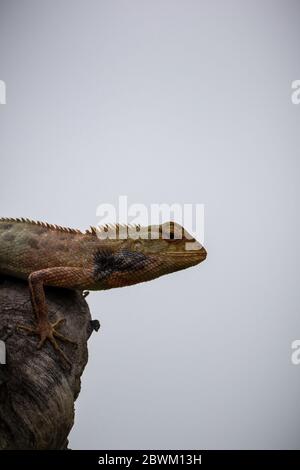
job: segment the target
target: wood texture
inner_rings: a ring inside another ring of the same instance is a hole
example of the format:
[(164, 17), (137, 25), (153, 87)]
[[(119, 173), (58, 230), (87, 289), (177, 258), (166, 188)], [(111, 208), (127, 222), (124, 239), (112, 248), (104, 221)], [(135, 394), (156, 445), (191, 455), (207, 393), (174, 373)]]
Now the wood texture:
[(80, 391), (82, 374), (88, 359), (87, 341), (93, 330), (99, 327), (98, 321), (92, 322), (88, 306), (80, 291), (48, 288), (46, 293), (50, 322), (65, 316), (66, 321), (60, 328), (60, 332), (77, 341), (77, 347), (71, 344), (61, 343), (61, 347), (72, 363), (71, 369), (66, 365), (48, 342), (39, 350), (37, 349), (38, 337), (29, 335), (17, 328), (18, 323), (25, 323), (33, 326), (35, 319), (32, 311), (27, 283), (11, 279), (1, 279), (0, 284), (0, 339), (6, 343), (6, 365), (0, 365), (0, 450), (9, 449), (66, 449), (68, 444), (68, 436), (74, 422), (74, 403)]

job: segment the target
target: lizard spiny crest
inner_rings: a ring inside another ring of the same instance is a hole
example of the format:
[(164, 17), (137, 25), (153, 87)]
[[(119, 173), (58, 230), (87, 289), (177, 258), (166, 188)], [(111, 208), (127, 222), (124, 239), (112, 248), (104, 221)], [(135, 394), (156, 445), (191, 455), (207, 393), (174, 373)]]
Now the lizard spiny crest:
[(75, 234), (79, 234), (84, 235), (84, 234), (91, 235), (96, 235), (102, 231), (106, 232), (110, 229), (118, 231), (122, 229), (132, 229), (137, 228), (137, 232), (141, 228), (139, 224), (137, 225), (113, 224), (108, 224), (101, 226), (92, 226), (84, 232), (78, 229), (71, 228), (45, 222), (39, 221), (35, 221), (31, 219), (27, 218), (13, 218), (1, 217), (0, 222), (15, 223), (24, 223), (38, 226), (57, 231)]
[(17, 223), (23, 223), (40, 226), (46, 228), (50, 229), (64, 232), (81, 234), (83, 233), (79, 230), (70, 228), (48, 223), (47, 222), (35, 221), (32, 220), (27, 218), (7, 218), (3, 217), (5, 218), (0, 218), (0, 222)]

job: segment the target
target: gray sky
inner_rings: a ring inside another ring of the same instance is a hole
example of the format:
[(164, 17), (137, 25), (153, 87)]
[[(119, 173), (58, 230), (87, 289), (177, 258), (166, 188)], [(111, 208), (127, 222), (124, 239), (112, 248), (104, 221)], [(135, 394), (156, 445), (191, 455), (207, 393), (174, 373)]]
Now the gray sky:
[(88, 299), (93, 317), (99, 319), (103, 327), (89, 342), (89, 362), (82, 379), (82, 390), (76, 405), (76, 419), (69, 446), (74, 449), (280, 448), (299, 448), (299, 406), (300, 368), (291, 364), (291, 341), (300, 338), (299, 298), (299, 135), (300, 107), (291, 103), (291, 82), (300, 78), (299, 53), (299, 1), (177, 1), (173, 0), (83, 1), (0, 0), (0, 78), (7, 84), (7, 104), (0, 106), (1, 177), (0, 194), (0, 216), (27, 217), (83, 229), (97, 222), (96, 209), (101, 202), (115, 203), (119, 195), (127, 195), (131, 203), (205, 203), (205, 244), (209, 256), (202, 265), (142, 285), (90, 295)]

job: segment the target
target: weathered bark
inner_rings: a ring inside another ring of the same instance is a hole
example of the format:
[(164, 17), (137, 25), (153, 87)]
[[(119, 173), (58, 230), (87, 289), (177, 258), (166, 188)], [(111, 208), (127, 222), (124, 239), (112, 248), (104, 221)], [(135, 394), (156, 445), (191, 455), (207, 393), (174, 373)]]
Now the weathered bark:
[(66, 365), (48, 341), (41, 349), (37, 350), (38, 338), (16, 328), (18, 323), (34, 326), (35, 319), (31, 306), (27, 283), (6, 278), (0, 284), (0, 339), (6, 343), (6, 365), (0, 365), (0, 450), (7, 449), (67, 449), (68, 435), (74, 423), (74, 403), (80, 391), (80, 378), (88, 359), (87, 341), (93, 330), (97, 328), (97, 322), (92, 322), (88, 305), (80, 292), (48, 288), (46, 294), (50, 321), (53, 322), (63, 316), (67, 321), (59, 327), (60, 332), (77, 342), (77, 347), (71, 344), (59, 342), (61, 347), (72, 363), (71, 369)]

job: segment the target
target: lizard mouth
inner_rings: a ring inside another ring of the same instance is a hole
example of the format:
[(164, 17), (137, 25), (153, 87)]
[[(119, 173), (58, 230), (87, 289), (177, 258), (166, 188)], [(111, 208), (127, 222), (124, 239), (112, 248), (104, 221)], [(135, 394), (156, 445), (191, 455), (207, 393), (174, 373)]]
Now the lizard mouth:
[(194, 250), (190, 250), (171, 252), (171, 251), (161, 254), (164, 256), (169, 258), (178, 259), (183, 259), (200, 262), (205, 260), (207, 256), (207, 253), (204, 247), (200, 246), (202, 247), (199, 249)]

